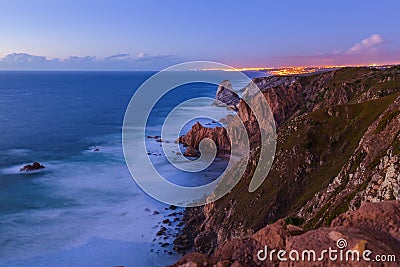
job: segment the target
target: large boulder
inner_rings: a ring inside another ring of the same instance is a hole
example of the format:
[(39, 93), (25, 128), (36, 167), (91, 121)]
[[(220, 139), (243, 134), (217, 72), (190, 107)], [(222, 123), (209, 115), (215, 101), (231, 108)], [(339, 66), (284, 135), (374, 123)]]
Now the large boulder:
[(46, 167), (37, 162), (34, 162), (31, 166), (30, 164), (23, 166), (24, 167), (20, 168), (20, 172), (27, 172), (43, 169)]
[(227, 105), (230, 108), (236, 111), (237, 111), (238, 106), (240, 99), (240, 98), (237, 93), (233, 91), (231, 82), (228, 80), (224, 80), (218, 87), (217, 93), (216, 93), (214, 105), (219, 106), (223, 106)]

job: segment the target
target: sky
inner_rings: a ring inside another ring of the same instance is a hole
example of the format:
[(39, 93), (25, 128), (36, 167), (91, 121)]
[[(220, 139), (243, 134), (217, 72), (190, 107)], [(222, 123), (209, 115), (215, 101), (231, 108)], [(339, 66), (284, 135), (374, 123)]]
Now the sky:
[(400, 40), (398, 16), (400, 1), (394, 0), (370, 1), (371, 0), (300, 1), (236, 1), (214, 0), (194, 1), (172, 0), (168, 1), (138, 0), (91, 1), (87, 0), (1, 0), (0, 5), (0, 69), (100, 69), (120, 70), (161, 69), (174, 64), (187, 61), (200, 60), (216, 61), (236, 67), (277, 67), (282, 66), (372, 64), (400, 63)]

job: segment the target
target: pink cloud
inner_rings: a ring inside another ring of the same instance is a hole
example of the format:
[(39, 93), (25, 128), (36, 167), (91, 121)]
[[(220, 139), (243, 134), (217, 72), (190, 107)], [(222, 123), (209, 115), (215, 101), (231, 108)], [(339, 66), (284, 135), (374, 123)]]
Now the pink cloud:
[(346, 50), (336, 50), (331, 52), (325, 53), (306, 55), (295, 55), (279, 57), (275, 58), (280, 61), (279, 65), (341, 65), (364, 64), (376, 63), (385, 64), (400, 63), (400, 50), (398, 49), (394, 50), (389, 48), (386, 44), (388, 43), (380, 34), (374, 34), (369, 37), (355, 44)]
[(367, 38), (356, 44), (347, 51), (349, 53), (358, 53), (363, 52), (376, 51), (376, 47), (381, 44), (384, 43), (384, 40), (381, 35), (377, 34), (373, 34), (373, 35), (368, 38)]

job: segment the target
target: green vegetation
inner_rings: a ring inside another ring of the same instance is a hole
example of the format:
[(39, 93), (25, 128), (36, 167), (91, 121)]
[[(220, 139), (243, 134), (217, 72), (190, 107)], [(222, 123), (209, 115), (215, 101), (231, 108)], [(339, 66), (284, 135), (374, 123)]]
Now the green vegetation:
[(382, 90), (388, 90), (399, 89), (400, 91), (400, 79), (395, 79), (397, 80), (392, 80), (380, 83), (379, 83), (373, 88), (375, 91)]
[(304, 219), (303, 218), (295, 217), (289, 217), (285, 218), (285, 223), (289, 225), (289, 224), (293, 225), (298, 226), (302, 225), (304, 223)]
[(373, 163), (372, 161), (368, 167), (367, 165), (367, 169), (370, 171), (374, 169), (380, 164), (381, 160), (381, 159), (386, 153), (386, 151), (384, 151), (378, 155), (374, 158)]
[[(231, 193), (215, 203), (218, 210), (226, 210), (232, 206), (232, 200), (235, 201), (235, 211), (230, 218), (231, 223), (240, 221), (246, 228), (259, 229), (276, 218), (287, 216), (301, 207), (318, 192), (324, 188), (331, 182), (331, 178), (337, 176), (342, 167), (348, 162), (350, 157), (358, 145), (361, 138), (368, 127), (394, 100), (396, 95), (387, 97), (363, 103), (338, 106), (334, 108), (338, 116), (329, 116), (325, 110), (318, 110), (308, 114), (298, 121), (298, 130), (286, 137), (286, 142), (278, 146), (277, 150), (289, 149), (296, 146), (298, 151), (298, 157), (288, 156), (285, 160), (289, 163), (287, 171), (279, 172), (272, 169), (267, 178), (259, 189), (253, 193), (248, 193), (248, 184), (254, 170), (252, 166), (246, 173), (246, 177), (240, 180)], [(293, 178), (294, 172), (304, 161), (303, 154), (306, 150), (312, 153), (316, 158), (315, 162), (324, 161), (322, 165), (313, 163), (313, 172), (301, 175), (300, 181), (295, 182)], [(329, 222), (339, 214), (349, 208), (344, 204), (331, 213), (324, 215), (328, 208), (321, 210), (309, 227), (319, 226), (319, 219), (324, 217), (323, 224)], [(344, 188), (348, 181), (348, 176), (334, 194), (339, 194)], [(361, 154), (356, 160), (354, 167), (364, 158)], [(300, 222), (289, 218), (289, 223), (296, 225)], [(259, 201), (255, 199), (257, 194), (261, 195)], [(218, 219), (219, 223), (223, 223), (224, 217)]]
[(393, 153), (396, 155), (400, 156), (400, 139), (399, 141), (400, 136), (397, 136), (397, 138), (393, 143)]
[(313, 144), (311, 140), (305, 140), (305, 141), (302, 145), (304, 149), (308, 150), (312, 148), (313, 146)]
[(388, 126), (390, 122), (400, 114), (400, 110), (394, 110), (390, 112), (389, 112), (383, 116), (383, 117), (379, 123), (375, 131), (376, 134), (381, 132)]
[(352, 192), (352, 193), (341, 199), (341, 205), (339, 205), (328, 214), (324, 222), (324, 225), (329, 226), (330, 226), (333, 220), (341, 214), (348, 211), (349, 209), (349, 205), (351, 200), (355, 197), (356, 193), (357, 192)]
[(366, 76), (366, 75), (374, 72), (377, 70), (365, 67), (346, 67), (338, 70), (336, 72), (333, 80), (332, 83), (337, 84), (341, 84), (345, 82), (349, 83), (356, 80)]
[[(315, 126), (306, 125), (300, 128), (298, 133), (288, 136), (287, 144), (299, 144), (300, 142), (304, 144), (303, 148), (311, 151), (317, 157), (327, 163), (321, 166), (317, 166), (309, 176), (306, 189), (294, 205), (295, 208), (299, 208), (318, 191), (329, 183), (331, 177), (336, 177), (340, 170), (348, 160), (358, 145), (360, 139), (370, 124), (386, 109), (388, 105), (394, 101), (396, 95), (383, 98), (358, 104), (353, 104), (335, 107), (335, 111), (338, 111), (338, 117), (330, 117), (325, 110), (319, 110), (307, 115), (305, 119), (309, 116), (314, 121), (318, 121), (318, 124), (313, 123)], [(361, 156), (355, 160), (359, 163), (362, 159)], [(308, 146), (312, 143), (312, 147)], [(352, 168), (356, 168), (356, 164)], [(345, 180), (343, 186), (345, 186)]]

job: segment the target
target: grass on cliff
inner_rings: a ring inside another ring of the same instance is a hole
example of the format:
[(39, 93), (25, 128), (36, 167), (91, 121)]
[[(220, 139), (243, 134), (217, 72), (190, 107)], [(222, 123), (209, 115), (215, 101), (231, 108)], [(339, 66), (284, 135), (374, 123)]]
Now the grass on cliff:
[[(284, 143), (278, 145), (277, 151), (289, 150), (296, 146), (299, 156), (295, 158), (286, 158), (280, 159), (292, 165), (286, 172), (271, 170), (267, 178), (259, 189), (253, 193), (248, 193), (248, 186), (251, 175), (251, 171), (246, 178), (240, 180), (234, 189), (230, 193), (215, 203), (217, 210), (226, 211), (233, 207), (235, 212), (230, 212), (229, 219), (220, 214), (217, 220), (220, 223), (240, 224), (247, 228), (258, 230), (274, 219), (286, 217), (299, 209), (318, 192), (327, 186), (338, 173), (354, 152), (361, 138), (367, 129), (398, 95), (393, 95), (383, 98), (358, 104), (350, 104), (332, 107), (332, 116), (328, 114), (326, 109), (313, 112), (306, 115), (299, 120), (281, 126), (280, 130), (283, 135), (287, 135)], [(299, 155), (304, 155), (305, 151), (310, 152), (314, 158), (311, 163), (312, 171), (308, 174), (302, 172), (298, 178), (294, 179), (295, 173), (299, 167), (304, 165), (304, 159)], [(323, 221), (330, 221), (338, 215), (348, 209), (348, 202), (335, 208), (335, 212), (327, 214), (321, 214), (321, 216), (330, 216)], [(292, 133), (288, 133), (288, 125), (297, 125), (298, 130)]]
[[(330, 79), (330, 74), (322, 74), (329, 78), (324, 85), (323, 77), (317, 74), (301, 77), (302, 85), (313, 84), (323, 87), (328, 94), (322, 92), (317, 95), (314, 104), (318, 103), (323, 107), (331, 106), (328, 115), (328, 109), (322, 109), (300, 116), (293, 120), (282, 125), (279, 129), (279, 136), (283, 141), (278, 143), (276, 160), (280, 161), (279, 169), (272, 169), (261, 187), (256, 192), (248, 193), (248, 187), (254, 167), (249, 167), (246, 176), (242, 178), (229, 194), (214, 203), (215, 207), (213, 211), (214, 224), (233, 231), (243, 227), (258, 230), (275, 219), (293, 216), (287, 218), (296, 218), (296, 212), (318, 192), (325, 188), (339, 172), (353, 154), (366, 130), (399, 94), (400, 90), (400, 67), (394, 67), (382, 70), (367, 68), (345, 68), (336, 70)], [(342, 200), (333, 207), (325, 207), (320, 211), (310, 228), (319, 226), (321, 222), (328, 223), (341, 213), (347, 211), (349, 202), (354, 196), (350, 194), (343, 196)], [(345, 93), (345, 98), (349, 100), (348, 104), (333, 106), (327, 102), (334, 95)], [(304, 157), (310, 154), (314, 155), (310, 164), (305, 164)], [(345, 186), (346, 180), (335, 194), (339, 194)], [(395, 146), (394, 151), (400, 153), (400, 148)], [(294, 224), (299, 224), (296, 220), (288, 219)], [(304, 105), (302, 115), (308, 110)], [(366, 99), (376, 100), (358, 103)], [(292, 132), (293, 127), (297, 127), (297, 131)], [(294, 148), (296, 152), (295, 156), (291, 152)], [(305, 171), (308, 167), (312, 171)]]
[(345, 89), (349, 99), (349, 103), (358, 103), (362, 93), (366, 93), (367, 91), (377, 97), (383, 97), (400, 91), (400, 85), (399, 72), (398, 68), (394, 67), (387, 69), (359, 68), (347, 67), (336, 71), (333, 78), (327, 85), (327, 90), (335, 90), (340, 87)]
[(385, 114), (385, 115), (381, 120), (378, 125), (375, 131), (375, 133), (379, 133), (383, 131), (390, 123), (390, 122), (400, 114), (400, 112), (399, 110), (395, 110)]
[(317, 166), (311, 175), (309, 186), (309, 190), (299, 199), (298, 206), (303, 205), (302, 200), (307, 200), (315, 193), (320, 190), (321, 185), (325, 186), (330, 182), (329, 179), (337, 175), (342, 167), (349, 159), (367, 129), (387, 107), (391, 103), (395, 100), (396, 95), (392, 95), (387, 97), (363, 103), (338, 106), (334, 108), (333, 113), (338, 112), (330, 117), (325, 110), (319, 110), (308, 115), (312, 120), (315, 125), (306, 127), (303, 133), (299, 134), (305, 138), (301, 140), (292, 135), (289, 139), (295, 139), (299, 142), (311, 143), (314, 145), (308, 150), (320, 160), (324, 162), (322, 166)]

